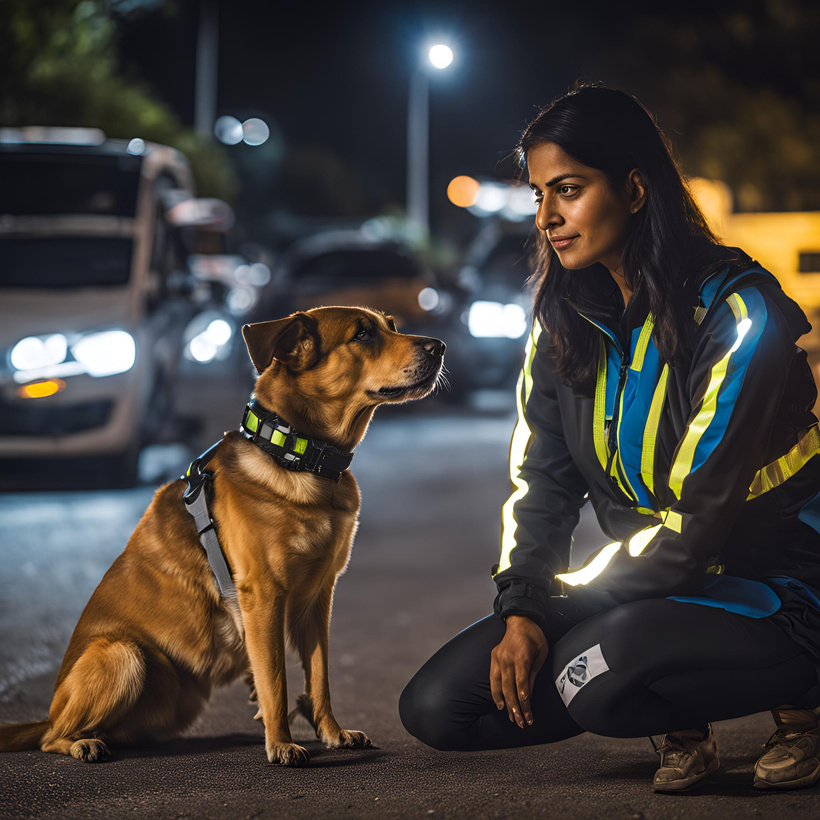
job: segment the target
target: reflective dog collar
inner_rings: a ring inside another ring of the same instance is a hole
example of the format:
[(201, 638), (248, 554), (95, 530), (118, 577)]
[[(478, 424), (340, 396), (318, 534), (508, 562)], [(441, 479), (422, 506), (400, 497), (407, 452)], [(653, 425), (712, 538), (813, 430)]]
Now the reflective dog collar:
[(272, 457), (281, 466), (291, 471), (308, 471), (327, 479), (339, 481), (349, 467), (353, 457), (353, 453), (344, 453), (336, 447), (325, 442), (300, 434), (292, 428), (290, 424), (275, 413), (265, 409), (254, 399), (246, 406), (240, 430), (243, 435)]

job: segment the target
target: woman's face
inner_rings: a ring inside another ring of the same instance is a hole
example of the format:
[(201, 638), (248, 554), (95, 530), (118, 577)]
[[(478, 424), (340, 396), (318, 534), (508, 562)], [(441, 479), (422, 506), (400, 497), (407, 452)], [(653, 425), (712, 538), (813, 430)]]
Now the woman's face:
[(561, 264), (567, 269), (582, 269), (601, 262), (612, 272), (620, 268), (628, 234), (631, 216), (643, 203), (643, 196), (638, 200), (628, 194), (627, 185), (623, 192), (615, 190), (603, 172), (579, 163), (553, 142), (544, 142), (533, 147), (526, 153), (530, 187), (535, 191), (537, 204), (536, 225), (547, 237)]

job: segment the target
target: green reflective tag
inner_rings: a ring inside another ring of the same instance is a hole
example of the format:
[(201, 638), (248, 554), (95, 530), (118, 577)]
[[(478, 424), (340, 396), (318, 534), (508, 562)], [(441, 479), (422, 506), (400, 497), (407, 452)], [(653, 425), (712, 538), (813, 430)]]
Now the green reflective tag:
[(304, 454), (307, 444), (307, 440), (302, 438), (297, 438), (296, 444), (293, 451), (300, 454)]
[(271, 438), (271, 443), (281, 447), (285, 445), (286, 437), (281, 431), (275, 430)]
[(259, 418), (251, 411), (249, 411), (245, 425), (247, 429), (254, 433), (257, 432)]

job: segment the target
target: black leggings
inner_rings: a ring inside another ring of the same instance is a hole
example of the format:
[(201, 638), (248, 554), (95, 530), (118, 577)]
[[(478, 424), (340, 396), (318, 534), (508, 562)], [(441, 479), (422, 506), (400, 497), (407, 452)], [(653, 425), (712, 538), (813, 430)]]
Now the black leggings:
[[(535, 683), (531, 699), (534, 724), (520, 728), (510, 721), (506, 709), (498, 711), (491, 697), (489, 675), (491, 650), (502, 640), (506, 626), (493, 614), (459, 633), (425, 664), (403, 691), (399, 704), (401, 719), (408, 732), (429, 746), (443, 750), (473, 750), (507, 748), (558, 741), (587, 731), (612, 737), (639, 737), (705, 726), (707, 722), (749, 715), (785, 704), (809, 707), (817, 706), (818, 680), (814, 663), (782, 629), (767, 619), (753, 619), (717, 608), (653, 598), (620, 605), (573, 626), (567, 622), (563, 636), (550, 634), (550, 654)], [(559, 612), (553, 623), (562, 621)]]

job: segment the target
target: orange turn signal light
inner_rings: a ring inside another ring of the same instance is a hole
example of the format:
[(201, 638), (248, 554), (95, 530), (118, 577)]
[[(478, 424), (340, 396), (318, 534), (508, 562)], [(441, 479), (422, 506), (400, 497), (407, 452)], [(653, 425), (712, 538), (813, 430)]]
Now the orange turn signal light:
[(66, 383), (60, 379), (49, 379), (24, 385), (19, 388), (17, 392), (19, 397), (26, 399), (33, 398), (40, 398), (56, 394), (66, 387)]

